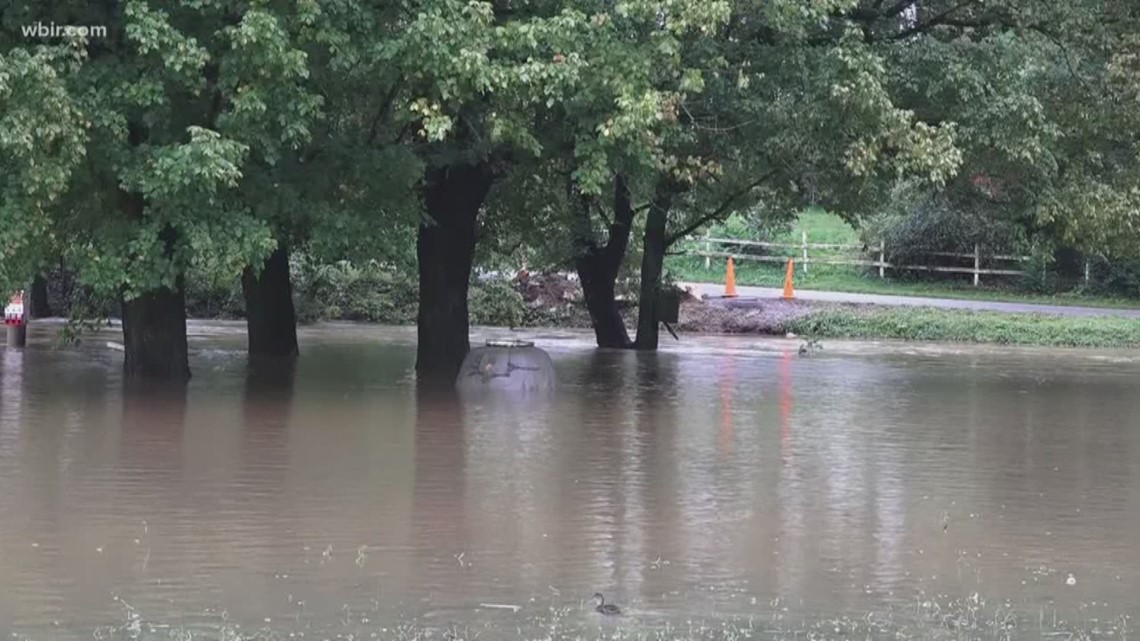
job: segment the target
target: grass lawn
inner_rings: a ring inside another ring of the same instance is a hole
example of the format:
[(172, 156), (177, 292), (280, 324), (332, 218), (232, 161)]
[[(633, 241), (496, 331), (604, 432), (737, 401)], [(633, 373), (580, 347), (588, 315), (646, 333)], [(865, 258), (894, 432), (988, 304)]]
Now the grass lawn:
[(937, 342), (963, 342), (1062, 347), (1107, 348), (1140, 348), (1140, 324), (1133, 319), (1110, 317), (1065, 317), (1040, 314), (1017, 314), (924, 308), (884, 307), (822, 309), (789, 322), (788, 329), (804, 337), (848, 339), (884, 339)]
[[(806, 274), (797, 263), (794, 284), (797, 289), (843, 292), (1018, 302), (1057, 305), (1117, 308), (1140, 308), (1140, 300), (1094, 296), (1078, 293), (1048, 295), (1017, 291), (1017, 277), (999, 276), (983, 277), (980, 287), (973, 287), (970, 274), (962, 274), (959, 281), (911, 281), (879, 278), (877, 269), (842, 265), (811, 264)], [(801, 231), (807, 231), (809, 243), (848, 244), (861, 244), (858, 232), (837, 216), (818, 210), (812, 210), (801, 215), (793, 230), (774, 241), (798, 245), (801, 241)], [(706, 270), (704, 258), (689, 256), (670, 256), (665, 264), (677, 281), (724, 283), (726, 259), (712, 257)], [(782, 287), (786, 270), (786, 264), (752, 261), (742, 258), (735, 261), (736, 284), (740, 285)], [(852, 256), (851, 251), (829, 250), (826, 257)], [(782, 249), (777, 251), (799, 257), (799, 250)], [(808, 255), (825, 255), (821, 250), (813, 250)]]

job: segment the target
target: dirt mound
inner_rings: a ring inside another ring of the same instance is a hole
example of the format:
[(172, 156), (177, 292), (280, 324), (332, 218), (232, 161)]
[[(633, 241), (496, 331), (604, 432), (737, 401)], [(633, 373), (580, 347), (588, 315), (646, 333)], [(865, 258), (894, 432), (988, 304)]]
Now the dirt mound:
[[(825, 304), (804, 301), (776, 299), (760, 301), (755, 307), (734, 307), (715, 301), (704, 301), (687, 290), (682, 298), (678, 324), (673, 325), (678, 332), (739, 334), (743, 333), (785, 335), (791, 322), (818, 309)], [(521, 295), (535, 317), (531, 320), (537, 324), (590, 327), (590, 321), (584, 307), (580, 284), (574, 275), (558, 273), (529, 273), (521, 270), (513, 281), (513, 287)], [(628, 325), (632, 325), (636, 322), (637, 307), (626, 301), (618, 301)]]
[(730, 307), (717, 304), (710, 304), (694, 298), (686, 298), (682, 303), (679, 320), (676, 327), (678, 331), (697, 333), (746, 333), (784, 335), (790, 322), (810, 313), (819, 307), (804, 301), (790, 301), (775, 299), (759, 303), (759, 307), (751, 308)]
[(537, 306), (557, 306), (582, 301), (582, 292), (577, 279), (565, 274), (555, 273), (530, 273), (526, 271), (520, 271), (513, 282), (514, 287), (520, 294), (528, 305)]

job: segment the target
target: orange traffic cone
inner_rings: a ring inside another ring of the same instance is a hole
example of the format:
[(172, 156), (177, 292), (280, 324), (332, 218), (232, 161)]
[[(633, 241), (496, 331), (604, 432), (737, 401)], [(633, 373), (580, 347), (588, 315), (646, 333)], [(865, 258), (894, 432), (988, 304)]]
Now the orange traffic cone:
[(727, 260), (725, 293), (724, 297), (737, 297), (735, 282), (735, 277), (734, 262), (731, 256)]
[(793, 275), (794, 275), (794, 259), (788, 259), (787, 268), (783, 292), (783, 299), (794, 299)]

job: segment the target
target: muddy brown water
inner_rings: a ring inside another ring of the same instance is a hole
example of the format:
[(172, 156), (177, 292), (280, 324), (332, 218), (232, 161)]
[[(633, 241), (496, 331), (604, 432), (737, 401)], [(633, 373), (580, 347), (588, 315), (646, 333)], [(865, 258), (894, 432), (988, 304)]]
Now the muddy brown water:
[[(688, 337), (657, 355), (595, 351), (585, 335), (566, 331), (527, 334), (553, 355), (561, 385), (553, 396), (417, 397), (411, 381), (415, 338), (410, 330), (340, 325), (306, 329), (298, 368), (248, 376), (239, 324), (194, 326), (194, 378), (185, 394), (123, 392), (119, 354), (97, 337), (77, 349), (53, 350), (41, 329), (26, 351), (0, 351), (0, 634), (22, 639), (451, 638), (1127, 638), (1140, 607), (1140, 364), (1136, 353), (834, 344), (807, 358), (796, 355), (797, 341)], [(587, 601), (596, 590), (623, 607), (624, 617), (602, 621)]]

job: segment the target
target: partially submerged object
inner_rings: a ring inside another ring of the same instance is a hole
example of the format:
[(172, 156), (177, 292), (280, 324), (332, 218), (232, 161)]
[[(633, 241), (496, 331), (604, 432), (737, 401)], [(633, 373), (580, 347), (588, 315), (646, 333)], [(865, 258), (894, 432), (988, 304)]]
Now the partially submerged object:
[(486, 341), (485, 346), (472, 349), (463, 361), (456, 383), (457, 387), (462, 390), (488, 389), (518, 391), (537, 391), (553, 389), (556, 381), (553, 364), (548, 354), (527, 341), (507, 340)]
[(804, 356), (809, 356), (819, 350), (823, 350), (823, 347), (818, 340), (812, 339), (808, 339), (805, 343), (801, 344), (798, 350), (799, 355)]
[(604, 596), (600, 593), (595, 593), (592, 599), (596, 602), (595, 611), (603, 615), (611, 616), (620, 615), (621, 611), (619, 607), (615, 605), (605, 603)]

